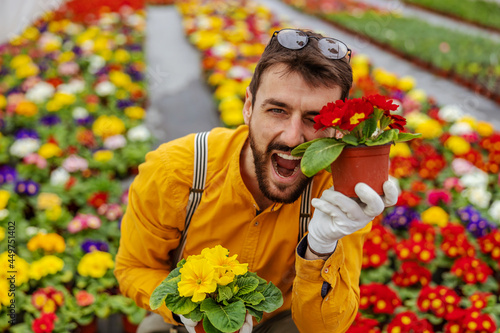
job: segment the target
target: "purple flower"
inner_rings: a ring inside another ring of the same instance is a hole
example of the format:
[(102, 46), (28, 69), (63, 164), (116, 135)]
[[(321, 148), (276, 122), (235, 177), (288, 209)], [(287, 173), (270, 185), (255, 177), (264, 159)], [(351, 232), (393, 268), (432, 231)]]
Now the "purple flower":
[(129, 51), (141, 51), (142, 49), (142, 45), (140, 44), (131, 44), (126, 47)]
[(490, 223), (490, 222), (483, 218), (481, 218), (476, 222), (469, 222), (467, 226), (467, 230), (476, 238), (479, 238), (488, 234), (493, 230), (491, 229), (495, 229), (495, 226)]
[(96, 251), (108, 252), (109, 248), (108, 244), (107, 243), (103, 241), (87, 239), (82, 243), (81, 247), (84, 252), (87, 253), (98, 250)]
[(15, 189), (18, 194), (23, 195), (33, 196), (37, 194), (39, 190), (39, 184), (31, 180), (26, 180), (24, 181), (18, 181), (15, 186)]
[(45, 115), (47, 116), (43, 116), (40, 120), (40, 123), (45, 126), (52, 126), (57, 124), (61, 122), (61, 119), (56, 115)]
[(15, 182), (17, 178), (17, 174), (16, 169), (10, 166), (6, 165), (1, 165), (0, 168), (0, 184)]
[(387, 214), (384, 218), (383, 223), (389, 226), (394, 229), (407, 229), (411, 222), (415, 220), (419, 220), (420, 218), (419, 214), (415, 211), (409, 207), (405, 206), (398, 206), (391, 212)]
[(143, 77), (141, 72), (137, 71), (133, 66), (130, 66), (127, 70), (127, 72), (131, 77), (133, 81), (138, 81), (142, 80)]
[(129, 100), (118, 100), (116, 103), (117, 108), (123, 109), (127, 107), (131, 106), (135, 104), (133, 101)]
[(471, 222), (477, 223), (481, 218), (481, 216), (479, 212), (472, 206), (468, 206), (460, 208), (456, 211), (459, 217), (463, 223), (467, 224)]
[(88, 116), (83, 118), (79, 118), (75, 119), (75, 123), (78, 125), (85, 126), (91, 124), (92, 124), (94, 119), (92, 115), (90, 115)]
[(109, 71), (109, 70), (108, 66), (104, 66), (98, 70), (95, 74), (96, 76), (100, 76), (108, 73)]
[(21, 129), (16, 132), (15, 137), (16, 140), (20, 139), (29, 138), (35, 139), (39, 139), (39, 136), (35, 129)]

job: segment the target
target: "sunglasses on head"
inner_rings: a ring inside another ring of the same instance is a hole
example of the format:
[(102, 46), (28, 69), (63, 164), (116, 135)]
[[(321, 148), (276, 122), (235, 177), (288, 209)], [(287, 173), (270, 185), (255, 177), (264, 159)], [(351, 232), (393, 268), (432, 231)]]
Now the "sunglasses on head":
[(318, 42), (318, 47), (321, 53), (327, 58), (337, 60), (349, 56), (348, 60), (350, 63), (351, 51), (346, 44), (336, 39), (328, 37), (318, 38), (320, 37), (308, 36), (305, 32), (294, 29), (282, 29), (274, 32), (272, 38), (276, 37), (280, 45), (288, 49), (297, 50), (304, 48), (307, 44), (310, 38), (316, 39)]

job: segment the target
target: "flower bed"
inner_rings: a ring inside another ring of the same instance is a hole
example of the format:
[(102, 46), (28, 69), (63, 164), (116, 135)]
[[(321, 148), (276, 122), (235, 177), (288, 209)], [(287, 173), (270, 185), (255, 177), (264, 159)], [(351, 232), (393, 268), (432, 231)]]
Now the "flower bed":
[[(134, 323), (140, 322), (146, 312), (119, 293), (112, 270), (120, 236), (120, 221), (127, 199), (120, 181), (134, 173), (152, 144), (152, 137), (141, 121), (145, 114), (146, 93), (142, 44), (145, 25), (144, 10), (119, 5), (116, 12), (93, 7), (94, 16), (82, 16), (83, 23), (78, 23), (72, 10), (48, 13), (7, 44), (0, 46), (1, 79), (0, 84), (0, 194), (0, 331), (21, 332), (69, 332), (87, 325), (96, 325), (96, 317), (104, 318), (113, 313), (123, 313)], [(15, 289), (15, 305), (11, 301), (13, 294), (7, 295), (10, 289)], [(7, 280), (11, 271), (15, 271), (15, 279)], [(78, 5), (73, 2), (67, 8)]]
[[(408, 130), (423, 134), (423, 138), (393, 146), (391, 154), (391, 175), (396, 178), (402, 191), (397, 206), (388, 210), (374, 222), (374, 226), (365, 243), (361, 284), (360, 312), (349, 332), (464, 332), (466, 327), (471, 332), (492, 332), (500, 326), (500, 307), (498, 295), (500, 248), (500, 193), (499, 189), (500, 135), (490, 124), (476, 120), (457, 108), (449, 106), (441, 108), (421, 90), (415, 89), (415, 80), (410, 77), (399, 77), (382, 69), (372, 67), (368, 58), (359, 54), (353, 56), (351, 62), (354, 74), (354, 85), (350, 97), (360, 97), (379, 93), (392, 97), (401, 107), (397, 110), (408, 119)], [(248, 20), (255, 12), (256, 4), (239, 2), (232, 7), (215, 2), (204, 3), (203, 10), (198, 13), (188, 11), (189, 3), (200, 5), (201, 1), (184, 1), (179, 4), (188, 36), (201, 50), (207, 79), (215, 88), (215, 100), (220, 101), (223, 96), (242, 104), (243, 93), (237, 89), (239, 81), (228, 77), (229, 69), (247, 61), (241, 52), (244, 47), (235, 47), (217, 33), (222, 30), (242, 29), (244, 37), (250, 34)], [(261, 42), (265, 44), (274, 30), (287, 23), (278, 21), (268, 13), (272, 27), (261, 24), (268, 32)], [(344, 8), (349, 8), (353, 3), (342, 1)], [(333, 2), (320, 2), (329, 9)], [(226, 50), (238, 51), (227, 56)], [(259, 7), (259, 12), (266, 13), (267, 9)]]
[(435, 12), (464, 21), (489, 29), (500, 31), (500, 23), (497, 18), (500, 16), (500, 5), (492, 1), (477, 1), (465, 0), (461, 1), (453, 0), (436, 1), (426, 0), (404, 0), (405, 3)]
[(452, 79), (459, 83), (500, 103), (500, 64), (492, 59), (490, 55), (495, 54), (500, 44), (488, 39), (459, 32), (429, 24), (419, 19), (392, 14), (372, 8), (367, 9), (365, 5), (356, 7), (356, 3), (348, 0), (337, 0), (338, 6), (334, 6), (325, 1), (313, 1), (305, 2), (294, 0), (287, 0), (283, 2), (320, 17), (340, 28), (367, 40), (397, 55), (433, 72), (438, 75)]

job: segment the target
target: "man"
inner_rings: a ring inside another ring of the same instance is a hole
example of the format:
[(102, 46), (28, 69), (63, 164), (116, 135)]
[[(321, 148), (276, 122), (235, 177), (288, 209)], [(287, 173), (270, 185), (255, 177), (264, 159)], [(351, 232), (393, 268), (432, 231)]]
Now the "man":
[[(395, 205), (398, 190), (389, 181), (384, 184), (385, 197), (381, 197), (365, 184), (358, 184), (356, 188), (361, 204), (334, 191), (330, 174), (324, 171), (314, 176), (312, 188), (312, 205), (316, 208), (309, 224), (309, 234), (298, 243), (301, 196), (311, 181), (300, 172), (300, 159), (291, 156), (291, 150), (299, 144), (331, 133), (314, 130), (314, 117), (325, 104), (348, 96), (352, 83), (352, 71), (349, 64), (350, 50), (342, 42), (307, 31), (287, 29), (274, 33), (257, 66), (251, 83), (247, 90), (243, 113), (246, 124), (234, 130), (218, 128), (212, 130), (208, 137), (208, 161), (205, 187), (201, 201), (192, 218), (182, 257), (200, 253), (203, 248), (222, 245), (261, 277), (274, 283), (283, 293), (284, 305), (273, 313), (264, 315), (263, 321), (252, 332), (345, 332), (356, 316), (359, 304), (359, 281), (364, 237), (371, 227), (370, 221), (382, 212), (385, 206)], [(162, 145), (155, 151), (149, 153), (130, 189), (128, 207), (122, 222), (122, 236), (116, 260), (115, 274), (123, 294), (134, 299), (139, 306), (149, 309), (149, 298), (154, 289), (168, 275), (184, 224), (189, 194), (193, 181), (194, 134)], [(164, 305), (156, 311), (168, 322), (173, 324), (184, 323), (189, 332), (193, 332), (193, 322), (173, 315)], [(251, 332), (253, 323), (248, 320), (242, 331)]]

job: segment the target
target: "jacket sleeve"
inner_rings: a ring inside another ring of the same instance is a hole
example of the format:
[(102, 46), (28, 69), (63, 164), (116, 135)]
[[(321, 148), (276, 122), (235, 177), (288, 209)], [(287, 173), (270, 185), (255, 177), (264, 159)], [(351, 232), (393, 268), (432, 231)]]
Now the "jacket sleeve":
[(365, 236), (371, 229), (371, 222), (366, 227), (354, 233), (339, 240), (335, 252), (326, 260), (304, 260), (305, 249), (307, 245), (307, 236), (301, 241), (297, 248), (296, 259), (296, 276), (294, 282), (292, 296), (292, 317), (300, 332), (345, 332), (355, 319), (359, 306), (360, 295), (359, 280), (362, 264), (362, 251)]
[[(169, 274), (171, 263), (170, 252), (178, 246), (181, 233), (184, 227), (185, 209), (190, 184), (183, 183), (177, 172), (172, 171), (174, 162), (170, 161), (168, 143), (163, 145), (146, 155), (146, 160), (139, 168), (139, 173), (134, 180), (129, 190), (128, 206), (122, 220), (120, 244), (115, 260), (114, 274), (118, 281), (121, 293), (126, 296), (132, 298), (138, 306), (151, 311), (149, 304), (150, 296), (154, 290)], [(176, 323), (171, 314), (164, 304), (160, 308), (154, 311), (162, 316), (167, 322)], [(192, 167), (192, 161), (186, 165)]]

